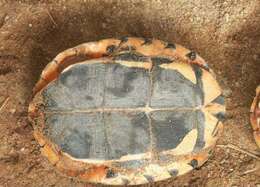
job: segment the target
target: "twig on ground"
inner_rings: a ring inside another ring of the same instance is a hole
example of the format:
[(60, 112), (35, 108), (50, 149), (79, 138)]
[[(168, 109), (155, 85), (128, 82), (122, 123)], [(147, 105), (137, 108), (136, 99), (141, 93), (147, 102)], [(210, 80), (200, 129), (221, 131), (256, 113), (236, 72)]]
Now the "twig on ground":
[(246, 171), (242, 174), (244, 175), (252, 173), (260, 169), (259, 167), (256, 167), (254, 168)]
[(55, 27), (59, 27), (58, 26), (53, 17), (50, 13), (48, 9), (47, 8), (47, 13), (51, 20), (55, 26)]
[(7, 13), (4, 13), (0, 18), (0, 28), (4, 26), (6, 17), (7, 17)]
[(253, 154), (253, 153), (238, 147), (232, 144), (227, 144), (225, 145), (217, 145), (217, 147), (225, 148), (229, 148), (240, 152), (245, 154), (253, 158), (255, 158), (255, 159), (260, 161), (260, 157), (255, 154)]
[(8, 96), (3, 102), (1, 106), (0, 107), (0, 114), (2, 111), (6, 106), (10, 98)]

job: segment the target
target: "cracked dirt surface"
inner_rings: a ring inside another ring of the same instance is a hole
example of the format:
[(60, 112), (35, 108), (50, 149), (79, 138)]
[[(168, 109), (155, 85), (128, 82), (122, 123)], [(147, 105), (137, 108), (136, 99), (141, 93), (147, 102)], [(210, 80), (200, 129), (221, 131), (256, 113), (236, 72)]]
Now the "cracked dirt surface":
[[(81, 43), (110, 37), (131, 36), (152, 37), (167, 41), (173, 41), (195, 50), (207, 61), (216, 73), (218, 79), (224, 90), (227, 104), (227, 119), (225, 123), (223, 138), (219, 140), (218, 145), (233, 144), (259, 156), (260, 152), (256, 146), (252, 134), (252, 130), (249, 124), (249, 108), (254, 95), (256, 86), (260, 83), (260, 2), (256, 0), (249, 1), (245, 0), (205, 0), (189, 1), (167, 0), (137, 1), (129, 0), (125, 1), (109, 0), (96, 1), (92, 0), (78, 1), (56, 1), (46, 0), (42, 1), (30, 0), (24, 1), (0, 0), (0, 104), (5, 103), (0, 114), (0, 186), (89, 186), (74, 179), (67, 178), (56, 171), (45, 158), (40, 155), (39, 147), (32, 135), (32, 129), (27, 119), (27, 108), (32, 88), (44, 66), (58, 53), (63, 50)], [(260, 162), (256, 158), (227, 147), (218, 146), (209, 161), (201, 168), (178, 178), (152, 184), (150, 186), (255, 186), (260, 185)]]

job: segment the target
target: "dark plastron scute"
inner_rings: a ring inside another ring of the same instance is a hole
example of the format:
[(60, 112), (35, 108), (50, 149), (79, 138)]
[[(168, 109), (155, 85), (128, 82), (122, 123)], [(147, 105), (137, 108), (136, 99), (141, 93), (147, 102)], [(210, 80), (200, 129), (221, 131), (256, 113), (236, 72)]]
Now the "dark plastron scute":
[[(48, 89), (45, 90), (48, 95), (48, 97), (58, 104), (56, 107), (49, 108), (49, 110), (71, 110), (75, 109), (75, 104), (77, 107), (77, 109), (82, 109), (88, 106), (89, 108), (98, 107), (102, 106), (104, 81), (105, 65), (101, 64), (77, 64), (72, 68), (67, 70), (60, 75), (59, 78), (48, 85)], [(47, 99), (44, 103), (48, 103)], [(91, 99), (85, 99), (87, 98), (93, 98)]]
[(155, 68), (152, 73), (153, 79), (153, 88), (152, 92), (153, 92), (151, 100), (151, 106), (154, 107), (190, 107), (201, 106), (203, 103), (203, 94), (199, 87), (188, 79), (182, 74), (179, 71), (175, 70), (166, 69), (160, 68)]
[(182, 141), (185, 136), (193, 129), (193, 120), (189, 114), (182, 112), (153, 112), (152, 114), (151, 112), (152, 126), (152, 132), (155, 139), (156, 145), (156, 150), (160, 152), (161, 151), (173, 149), (177, 147)]
[[(74, 157), (79, 158), (87, 158), (91, 157), (103, 159), (106, 154), (106, 150), (102, 147), (96, 148), (94, 152), (92, 148), (97, 142), (104, 142), (104, 134), (100, 133), (97, 137), (92, 134), (96, 131), (93, 127), (94, 124), (98, 124), (97, 125), (96, 129), (102, 132), (104, 127), (103, 127), (100, 115), (95, 115), (91, 114), (89, 115), (79, 114), (69, 115), (65, 114), (61, 115), (57, 114), (53, 114), (47, 115), (46, 113), (47, 120), (45, 124), (48, 131), (48, 136), (50, 140), (56, 143), (63, 151), (68, 153)], [(86, 123), (88, 128), (89, 129), (81, 128), (81, 124)]]
[[(130, 154), (138, 154), (146, 152), (149, 150), (149, 145), (150, 141), (148, 121), (144, 113), (138, 113), (134, 112), (130, 113), (129, 112), (125, 114), (116, 112), (105, 113), (104, 124), (107, 138), (107, 142), (110, 146), (109, 154), (107, 159), (118, 159), (123, 156)], [(138, 122), (138, 125), (135, 123)]]

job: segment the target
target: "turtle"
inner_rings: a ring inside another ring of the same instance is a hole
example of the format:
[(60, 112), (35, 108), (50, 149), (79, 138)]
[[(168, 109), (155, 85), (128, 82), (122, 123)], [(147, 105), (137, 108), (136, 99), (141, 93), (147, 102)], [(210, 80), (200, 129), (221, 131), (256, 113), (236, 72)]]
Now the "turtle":
[(259, 148), (260, 146), (260, 84), (256, 89), (256, 95), (253, 100), (250, 111), (250, 119), (251, 125), (254, 131), (255, 132), (253, 132), (256, 143), (258, 146)]
[(223, 122), (225, 115), (225, 100), (214, 73), (202, 57), (192, 50), (187, 49), (181, 45), (152, 38), (124, 37), (118, 38), (103, 39), (95, 42), (88, 42), (66, 50), (57, 55), (43, 70), (39, 79), (32, 91), (33, 98), (29, 106), (29, 118), (32, 124), (34, 137), (40, 145), (42, 154), (63, 174), (86, 182), (113, 185), (132, 185), (150, 183), (181, 175), (198, 168), (204, 164), (212, 153), (217, 142), (223, 131)]

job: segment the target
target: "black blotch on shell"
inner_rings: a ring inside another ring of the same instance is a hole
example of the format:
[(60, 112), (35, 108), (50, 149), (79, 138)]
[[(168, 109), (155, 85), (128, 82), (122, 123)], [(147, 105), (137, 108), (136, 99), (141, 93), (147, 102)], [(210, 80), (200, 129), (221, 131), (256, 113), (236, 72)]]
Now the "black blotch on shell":
[(112, 59), (114, 60), (129, 61), (133, 61), (146, 62), (148, 61), (148, 57), (137, 53), (127, 52), (128, 53), (124, 53), (115, 55), (116, 56)]
[(126, 36), (120, 38), (122, 44), (123, 43), (124, 43), (128, 41), (128, 37)]
[(225, 104), (225, 99), (223, 95), (220, 95), (211, 102), (223, 105)]
[(148, 45), (152, 44), (153, 40), (152, 38), (143, 38), (144, 42), (140, 45)]
[(108, 54), (109, 54), (113, 53), (116, 49), (116, 46), (114, 45), (109, 45), (106, 50)]
[(210, 68), (208, 64), (206, 63), (204, 64), (203, 64), (202, 68), (206, 70), (206, 71), (210, 71)]
[(168, 170), (169, 174), (173, 177), (177, 176), (179, 172), (177, 169), (170, 169), (172, 170)]
[(193, 167), (193, 169), (199, 168), (198, 167), (198, 161), (196, 159), (192, 159), (194, 160), (190, 160), (192, 161), (188, 164)]
[(194, 60), (196, 59), (196, 52), (192, 51), (187, 54), (186, 55), (189, 59), (193, 61)]
[(111, 178), (116, 177), (116, 173), (111, 169), (108, 169), (107, 173), (106, 174), (106, 178)]
[(120, 52), (123, 51), (135, 51), (136, 49), (136, 47), (132, 46), (123, 46), (125, 47), (121, 47), (119, 50)]
[(172, 62), (173, 62), (173, 60), (169, 58), (165, 57), (152, 57), (151, 59), (154, 64), (155, 65), (166, 64), (164, 63), (168, 64)]
[(220, 112), (214, 115), (219, 121), (223, 122), (225, 119), (225, 112)]
[(176, 45), (172, 43), (167, 43), (167, 46), (166, 44), (165, 48), (176, 49)]
[(147, 180), (149, 182), (154, 182), (154, 180), (153, 176), (147, 175), (143, 175)]
[(197, 92), (200, 93), (201, 98), (202, 100), (202, 104), (204, 104), (204, 91), (203, 91), (204, 89), (202, 80), (202, 76), (203, 72), (201, 68), (196, 65), (192, 65), (192, 68), (195, 74), (196, 78), (196, 83), (197, 81), (196, 86)]

